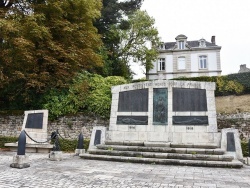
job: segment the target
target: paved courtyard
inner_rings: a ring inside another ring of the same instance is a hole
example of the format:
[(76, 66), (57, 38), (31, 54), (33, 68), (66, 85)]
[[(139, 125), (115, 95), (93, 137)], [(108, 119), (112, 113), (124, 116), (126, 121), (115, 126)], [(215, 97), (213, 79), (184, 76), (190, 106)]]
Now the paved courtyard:
[(25, 187), (52, 188), (56, 187), (75, 188), (79, 187), (84, 188), (103, 188), (107, 187), (114, 188), (131, 188), (142, 187), (146, 188), (181, 187), (204, 187), (213, 188), (217, 187), (234, 188), (250, 188), (250, 166), (245, 166), (241, 169), (208, 168), (200, 167), (174, 166), (168, 166), (149, 164), (140, 164), (102, 161), (84, 160), (72, 154), (64, 153), (63, 155), (64, 159), (61, 161), (50, 161), (48, 158), (48, 154), (38, 154), (28, 153), (30, 160), (30, 168), (20, 169), (10, 168), (9, 166), (15, 153), (11, 152), (4, 152), (0, 151), (0, 188)]

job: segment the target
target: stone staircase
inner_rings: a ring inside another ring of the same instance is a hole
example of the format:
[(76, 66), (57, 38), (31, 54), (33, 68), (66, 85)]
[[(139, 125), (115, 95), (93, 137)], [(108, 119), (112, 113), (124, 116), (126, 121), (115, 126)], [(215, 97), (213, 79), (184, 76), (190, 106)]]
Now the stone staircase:
[(243, 164), (237, 160), (234, 160), (234, 157), (229, 155), (225, 155), (225, 152), (217, 147), (217, 146), (212, 144), (208, 145), (190, 144), (179, 144), (167, 143), (145, 142), (131, 142), (127, 141), (121, 142), (116, 142), (106, 141), (104, 145), (97, 145), (95, 149), (89, 149), (88, 153), (80, 154), (79, 157), (86, 159), (100, 160), (115, 161), (125, 162), (144, 163), (152, 164), (175, 165), (200, 166), (207, 167), (220, 167), (235, 168), (239, 168), (243, 167)]

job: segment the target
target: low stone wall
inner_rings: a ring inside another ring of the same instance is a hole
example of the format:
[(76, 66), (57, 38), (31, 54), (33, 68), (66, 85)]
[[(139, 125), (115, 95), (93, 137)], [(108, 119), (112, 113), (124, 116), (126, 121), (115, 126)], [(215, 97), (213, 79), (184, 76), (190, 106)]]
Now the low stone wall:
[(217, 114), (217, 120), (218, 128), (219, 130), (225, 128), (235, 128), (239, 130), (240, 134), (240, 138), (242, 139), (246, 139), (246, 140), (250, 139), (250, 113), (248, 112), (244, 113), (228, 114)]
[(51, 122), (51, 120), (48, 124), (48, 134), (51, 134), (51, 132), (56, 130), (57, 129), (58, 129), (61, 136), (65, 138), (77, 138), (81, 131), (82, 131), (83, 135), (85, 139), (90, 139), (93, 127), (96, 126), (103, 126), (108, 127), (109, 123), (109, 120), (105, 120), (95, 117), (87, 116), (83, 115), (79, 114), (81, 115), (71, 116), (65, 116), (60, 118), (56, 121)]
[[(82, 114), (79, 114), (75, 116), (64, 116), (55, 121), (48, 121), (48, 136), (57, 129), (59, 129), (59, 133), (64, 137), (69, 138), (76, 138), (82, 130), (85, 139), (90, 139), (91, 134), (93, 126), (104, 126), (108, 127), (109, 123), (109, 120), (104, 120), (96, 117), (86, 116)], [(250, 113), (225, 114), (217, 114), (218, 129), (229, 128), (233, 127), (234, 128), (239, 129), (240, 134), (241, 138), (250, 139)], [(0, 136), (11, 136), (18, 137), (20, 133), (23, 121), (24, 116), (14, 116), (0, 115)]]
[[(52, 132), (58, 129), (61, 136), (65, 138), (72, 139), (76, 139), (81, 131), (83, 132), (84, 139), (90, 139), (92, 130), (94, 126), (103, 126), (108, 127), (109, 121), (107, 120), (103, 120), (103, 119), (91, 116), (86, 116), (82, 114), (79, 114), (75, 116), (65, 116), (58, 118), (58, 120), (48, 122), (48, 136), (50, 136)], [(0, 115), (0, 136), (9, 136), (18, 137), (21, 131), (22, 126), (23, 122), (24, 116), (16, 116)]]
[(24, 117), (25, 116), (13, 116), (4, 115), (0, 116), (0, 136), (9, 136), (18, 137), (20, 133), (21, 130)]

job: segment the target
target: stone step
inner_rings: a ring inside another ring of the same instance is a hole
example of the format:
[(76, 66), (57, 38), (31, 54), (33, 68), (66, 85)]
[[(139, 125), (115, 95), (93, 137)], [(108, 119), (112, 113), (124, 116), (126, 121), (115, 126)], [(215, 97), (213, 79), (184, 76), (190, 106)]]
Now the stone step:
[(218, 148), (217, 144), (211, 144), (213, 143), (207, 144), (183, 144), (175, 143), (171, 143), (170, 146), (172, 148), (193, 148), (208, 149), (214, 149)]
[(144, 146), (144, 142), (140, 141), (105, 141), (105, 145), (118, 145), (133, 146)]
[(235, 168), (239, 168), (243, 167), (243, 164), (241, 162), (237, 161), (228, 162), (222, 161), (214, 161), (194, 160), (190, 160), (170, 159), (162, 159), (150, 158), (130, 157), (118, 156), (100, 155), (96, 155), (90, 154), (84, 153), (86, 154), (80, 154), (79, 156), (84, 159), (100, 160), (111, 161), (127, 162), (140, 163), (154, 164), (169, 165), (179, 165), (192, 166), (211, 167), (220, 167)]
[(153, 158), (170, 159), (174, 159), (193, 160), (197, 160), (216, 161), (231, 161), (235, 158), (233, 156), (217, 155), (196, 154), (188, 154), (168, 153), (164, 153), (146, 152), (128, 151), (124, 151), (106, 150), (88, 150), (89, 154), (103, 155), (122, 156), (148, 158)]
[(154, 147), (136, 146), (131, 146), (113, 145), (99, 145), (95, 146), (99, 149), (108, 150), (129, 151), (134, 151), (147, 152), (151, 152), (168, 153), (172, 153), (191, 154), (201, 154), (218, 155), (222, 155), (224, 154), (224, 150), (220, 149), (209, 149), (191, 148), (179, 148), (161, 147)]
[(155, 147), (164, 147), (181, 148), (193, 148), (214, 149), (218, 148), (217, 144), (210, 143), (208, 144), (181, 144), (177, 143), (163, 142), (151, 142), (133, 141), (105, 141), (105, 144), (108, 145), (116, 145), (133, 146), (138, 146)]

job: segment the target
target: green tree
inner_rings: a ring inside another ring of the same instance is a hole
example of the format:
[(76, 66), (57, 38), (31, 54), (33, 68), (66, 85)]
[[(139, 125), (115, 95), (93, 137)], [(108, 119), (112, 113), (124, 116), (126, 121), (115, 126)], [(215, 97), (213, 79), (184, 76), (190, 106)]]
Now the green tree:
[(121, 65), (126, 66), (127, 68), (127, 76), (131, 75), (131, 71), (129, 67), (129, 62), (132, 60), (139, 63), (146, 68), (146, 72), (153, 67), (152, 62), (156, 59), (158, 55), (157, 46), (159, 46), (160, 42), (157, 29), (154, 26), (154, 19), (148, 15), (146, 11), (142, 11), (138, 10), (133, 14), (129, 15), (127, 20), (129, 28), (125, 30), (121, 29), (120, 26), (114, 26), (110, 29), (113, 36), (119, 36), (120, 40), (120, 44), (116, 52), (115, 56), (119, 58)]
[(93, 72), (103, 65), (101, 56), (97, 52), (102, 44), (101, 38), (96, 29), (93, 25), (93, 21), (100, 16), (101, 4), (101, 0), (47, 0), (46, 3), (42, 0), (31, 1), (15, 1), (17, 6), (8, 7), (10, 11), (5, 11), (5, 16), (0, 19), (0, 63), (0, 82), (1, 94), (6, 105), (12, 101), (19, 101), (20, 103), (15, 105), (19, 106), (22, 103), (32, 106), (31, 102), (37, 102), (41, 95), (52, 88), (65, 88), (77, 72), (83, 69)]
[(104, 67), (100, 71), (104, 76), (113, 75), (117, 75), (121, 76), (128, 77), (127, 72), (127, 67), (121, 62), (119, 57), (117, 56), (120, 43), (120, 36), (115, 34), (111, 29), (115, 26), (120, 28), (119, 29), (125, 30), (129, 29), (129, 24), (126, 19), (128, 15), (133, 14), (136, 10), (140, 9), (143, 0), (129, 0), (125, 1), (111, 0), (103, 0), (103, 8), (101, 12), (101, 17), (95, 21), (95, 25), (98, 29), (98, 33), (101, 34), (104, 45), (103, 49), (102, 49), (101, 53), (104, 59)]
[(94, 24), (97, 28), (98, 29), (98, 33), (102, 35), (102, 38), (104, 43), (106, 47), (110, 47), (118, 43), (117, 42), (117, 41), (112, 40), (108, 37), (110, 29), (113, 25), (115, 25), (123, 23), (124, 28), (126, 30), (124, 17), (125, 17), (130, 14), (131, 14), (140, 8), (142, 4), (143, 0), (129, 0), (125, 1), (113, 0), (103, 0), (102, 3), (103, 3), (103, 7), (101, 11), (101, 17), (96, 20)]

